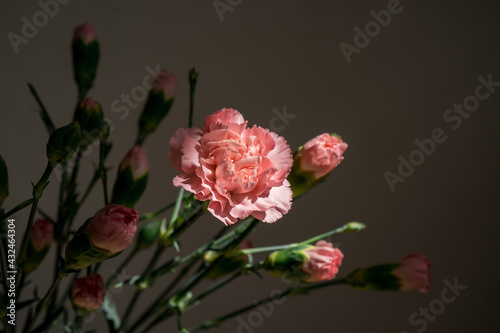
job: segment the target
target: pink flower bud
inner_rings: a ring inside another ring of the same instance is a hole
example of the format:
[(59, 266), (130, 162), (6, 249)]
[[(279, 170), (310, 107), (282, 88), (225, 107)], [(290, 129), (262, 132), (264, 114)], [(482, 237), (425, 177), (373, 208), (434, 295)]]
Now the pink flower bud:
[(333, 279), (336, 275), (342, 262), (343, 256), (342, 252), (338, 249), (333, 247), (331, 243), (324, 241), (318, 241), (315, 246), (304, 250), (304, 252), (308, 257), (302, 266), (302, 270), (310, 275), (306, 282), (315, 282), (329, 280)]
[(138, 179), (148, 172), (149, 167), (147, 153), (143, 147), (139, 145), (135, 145), (127, 154), (124, 158), (120, 166), (120, 171), (123, 171), (128, 168), (131, 168), (134, 179)]
[(88, 311), (92, 311), (96, 310), (100, 308), (103, 302), (106, 293), (106, 289), (101, 275), (97, 274), (93, 275), (75, 279), (72, 290), (72, 298), (73, 304), (83, 309)]
[(323, 177), (335, 168), (343, 159), (342, 155), (347, 148), (348, 145), (338, 138), (327, 133), (324, 133), (310, 140), (297, 152), (297, 156), (301, 158), (301, 169), (308, 171), (314, 171), (316, 179)]
[(85, 23), (75, 28), (73, 38), (73, 42), (77, 40), (77, 39), (81, 39), (85, 45), (91, 42), (97, 38), (95, 30), (91, 25), (86, 22)]
[(120, 205), (114, 204), (106, 206), (106, 207), (92, 218), (87, 226), (87, 230), (91, 243), (98, 248), (109, 251), (112, 253), (116, 253), (125, 249), (132, 241), (136, 231), (139, 214), (135, 209), (130, 209)]
[(178, 79), (176, 75), (164, 70), (159, 73), (155, 79), (154, 87), (155, 87), (154, 91), (157, 92), (163, 91), (165, 100), (172, 99), (175, 95), (177, 86)]
[(52, 223), (46, 219), (39, 219), (33, 224), (29, 238), (34, 250), (38, 252), (42, 251), (45, 247), (49, 247), (52, 243), (54, 239), (54, 228)]
[(401, 262), (399, 267), (394, 270), (393, 274), (400, 279), (401, 286), (400, 290), (409, 291), (414, 291), (427, 292), (431, 282), (430, 273), (429, 273), (431, 262), (424, 254), (411, 254), (404, 257)]

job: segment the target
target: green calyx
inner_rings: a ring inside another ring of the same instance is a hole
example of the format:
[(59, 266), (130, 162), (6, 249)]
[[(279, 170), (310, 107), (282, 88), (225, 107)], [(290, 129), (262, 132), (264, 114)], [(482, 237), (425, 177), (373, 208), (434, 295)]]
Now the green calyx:
[(291, 280), (297, 280), (295, 279), (306, 282), (310, 275), (302, 270), (302, 266), (309, 258), (304, 250), (315, 247), (311, 245), (299, 245), (294, 247), (278, 251), (271, 253), (265, 261), (263, 267), (271, 274), (276, 277)]
[(107, 130), (107, 124), (104, 120), (104, 114), (101, 105), (97, 102), (95, 102), (95, 106), (89, 107), (91, 106), (81, 105), (75, 110), (74, 116), (74, 120), (80, 124), (81, 130), (81, 146), (85, 147), (97, 139), (103, 136), (103, 132)]
[(78, 122), (72, 122), (72, 123), (57, 129), (50, 135), (46, 148), (46, 155), (50, 163), (58, 164), (56, 163), (62, 163), (70, 159), (74, 155), (78, 148), (80, 143), (81, 132), (80, 127)]
[(127, 167), (127, 168), (123, 170), (119, 170), (117, 176), (113, 189), (111, 203), (118, 204), (122, 205), (129, 208), (133, 208), (144, 192), (146, 188), (148, 179), (148, 172), (147, 172), (138, 178), (134, 178), (131, 167)]
[(81, 228), (80, 227), (72, 239), (71, 239), (66, 247), (65, 254), (65, 266), (66, 268), (75, 270), (82, 269), (102, 261), (115, 257), (121, 253), (122, 251), (115, 253), (111, 253), (110, 251), (98, 248), (91, 243), (87, 230), (87, 226), (91, 219), (88, 219)]
[(389, 264), (379, 265), (367, 268), (358, 269), (352, 273), (345, 279), (348, 284), (358, 289), (367, 290), (400, 290), (401, 286), (399, 278), (393, 274), (393, 271), (400, 266), (399, 262), (394, 264)]
[(162, 221), (160, 220), (151, 220), (146, 223), (140, 231), (137, 238), (136, 248), (141, 249), (147, 249), (157, 241), (160, 233), (160, 229)]
[(303, 170), (301, 166), (302, 158), (297, 153), (303, 148), (301, 147), (294, 153), (293, 165), (290, 173), (287, 178), (290, 183), (293, 194), (293, 198), (296, 198), (308, 191), (313, 187), (318, 184), (326, 180), (327, 175), (320, 178), (315, 178), (315, 172), (311, 171)]
[(86, 44), (79, 38), (73, 42), (72, 46), (73, 60), (74, 76), (75, 80), (78, 85), (80, 92), (89, 90), (92, 86), (96, 76), (100, 53), (100, 49), (98, 41), (94, 40)]
[(163, 90), (156, 91), (152, 90), (149, 94), (148, 99), (145, 105), (142, 113), (139, 120), (139, 138), (143, 139), (148, 135), (154, 132), (160, 123), (163, 119), (168, 113), (173, 103), (174, 98), (166, 99)]

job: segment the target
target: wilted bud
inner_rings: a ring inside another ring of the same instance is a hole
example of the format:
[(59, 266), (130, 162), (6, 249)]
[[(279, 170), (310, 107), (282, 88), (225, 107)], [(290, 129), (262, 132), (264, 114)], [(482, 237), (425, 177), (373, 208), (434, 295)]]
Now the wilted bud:
[(73, 122), (65, 126), (57, 129), (50, 135), (49, 140), (47, 144), (46, 153), (49, 162), (54, 163), (62, 163), (70, 159), (78, 149), (80, 141), (81, 131), (78, 122)]
[(160, 229), (162, 221), (160, 220), (151, 220), (146, 223), (140, 231), (137, 238), (137, 249), (147, 249), (157, 241), (160, 233)]
[(113, 257), (122, 252), (132, 241), (136, 231), (139, 216), (136, 210), (127, 208), (120, 205), (112, 204), (107, 206), (93, 217), (87, 220), (82, 227), (80, 227), (74, 236), (67, 245), (65, 253), (66, 264), (67, 268), (76, 269), (80, 269)]
[(8, 179), (8, 174), (7, 167), (3, 158), (0, 155), (0, 206), (1, 206), (8, 195), (9, 194)]
[(310, 140), (303, 146), (298, 149), (294, 155), (293, 167), (288, 177), (295, 198), (307, 191), (319, 182), (323, 181), (328, 174), (341, 162), (343, 158), (342, 154), (346, 151), (348, 145), (335, 135), (324, 133)]
[(414, 291), (427, 292), (429, 288), (431, 280), (429, 272), (430, 268), (430, 260), (425, 256), (421, 254), (412, 254), (403, 258), (400, 263), (379, 265), (367, 268), (359, 269), (350, 274), (346, 281), (349, 284), (359, 289), (372, 290), (393, 290)]
[(74, 121), (78, 122), (80, 126), (81, 130), (81, 144), (82, 148), (84, 148), (91, 143), (103, 135), (102, 133), (105, 125), (104, 116), (101, 105), (96, 101), (90, 97), (84, 100), (75, 111), (74, 116)]
[(288, 279), (292, 280), (297, 279), (304, 282), (315, 282), (329, 280), (333, 279), (336, 275), (342, 262), (343, 256), (342, 252), (338, 249), (333, 247), (331, 243), (324, 241), (318, 241), (315, 246), (309, 245), (299, 245), (271, 253), (266, 260), (264, 266), (266, 270), (276, 277)]
[(74, 31), (72, 43), (73, 63), (75, 80), (79, 87), (80, 91), (88, 91), (92, 86), (96, 75), (100, 52), (99, 45), (94, 28), (89, 23), (85, 23), (82, 25), (77, 27)]
[(172, 106), (176, 91), (178, 81), (177, 76), (167, 71), (161, 71), (155, 79), (154, 87), (150, 92), (142, 113), (139, 120), (139, 137), (143, 139), (149, 134), (155, 131), (159, 124), (166, 115)]
[(135, 145), (127, 154), (121, 163), (114, 186), (112, 196), (111, 202), (117, 204), (132, 208), (140, 198), (144, 192), (147, 184), (148, 176), (148, 160), (146, 151), (141, 145)]
[(78, 309), (82, 313), (98, 310), (102, 305), (106, 292), (106, 290), (102, 276), (98, 274), (94, 275), (88, 276), (76, 279), (74, 282), (72, 290), (72, 302)]
[(28, 273), (36, 269), (42, 261), (49, 250), (50, 246), (53, 242), (54, 238), (54, 226), (49, 220), (45, 219), (41, 219), (34, 222), (30, 233), (28, 246), (27, 251), (26, 261), (24, 267), (25, 273)]

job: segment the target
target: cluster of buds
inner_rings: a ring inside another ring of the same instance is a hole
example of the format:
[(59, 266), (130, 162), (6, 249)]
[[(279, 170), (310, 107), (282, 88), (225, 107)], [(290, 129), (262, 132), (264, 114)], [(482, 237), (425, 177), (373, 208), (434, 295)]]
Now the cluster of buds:
[(65, 252), (65, 261), (66, 268), (73, 269), (81, 269), (104, 260), (112, 258), (121, 253), (132, 241), (136, 231), (139, 215), (135, 209), (130, 209), (120, 205), (112, 204), (107, 206), (93, 217), (87, 220), (78, 230), (67, 246)]

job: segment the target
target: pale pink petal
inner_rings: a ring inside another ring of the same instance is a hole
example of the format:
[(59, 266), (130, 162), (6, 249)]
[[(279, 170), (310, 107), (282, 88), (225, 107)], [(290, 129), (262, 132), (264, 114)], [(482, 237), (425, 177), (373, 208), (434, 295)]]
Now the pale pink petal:
[(227, 125), (231, 123), (240, 124), (244, 124), (245, 120), (241, 114), (237, 110), (230, 108), (224, 108), (218, 111), (213, 114), (206, 117), (205, 119), (203, 128), (204, 132), (211, 132), (211, 125), (214, 124), (221, 123)]
[(182, 173), (182, 146), (184, 142), (186, 137), (191, 137), (198, 141), (202, 134), (201, 129), (195, 128), (189, 128), (187, 129), (183, 128), (179, 128), (174, 134), (171, 138), (169, 142), (169, 155), (170, 161), (175, 170)]

